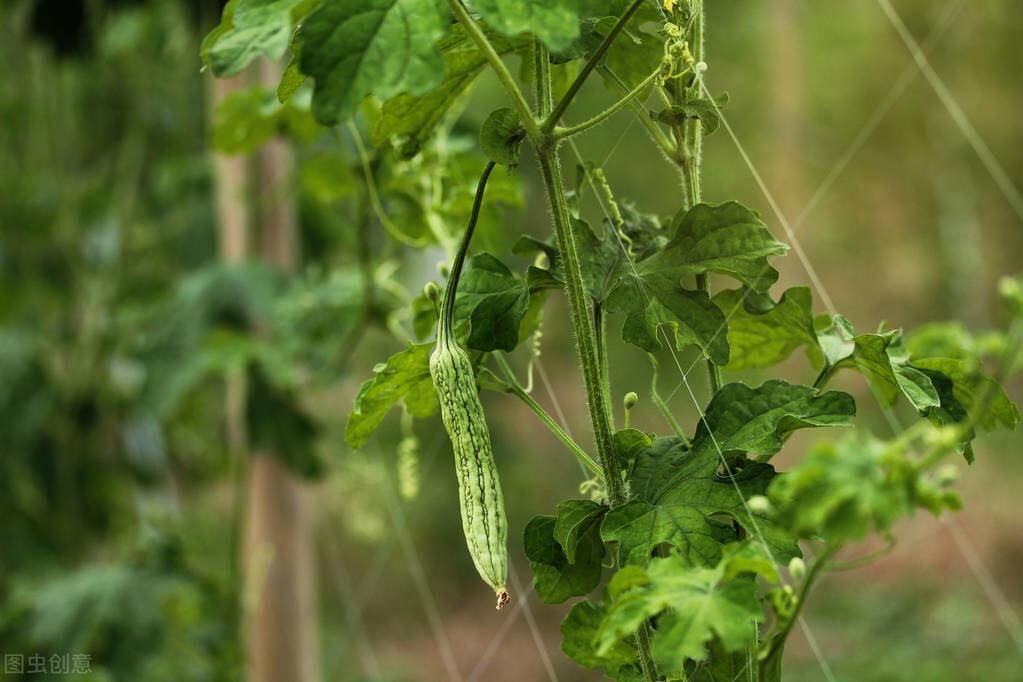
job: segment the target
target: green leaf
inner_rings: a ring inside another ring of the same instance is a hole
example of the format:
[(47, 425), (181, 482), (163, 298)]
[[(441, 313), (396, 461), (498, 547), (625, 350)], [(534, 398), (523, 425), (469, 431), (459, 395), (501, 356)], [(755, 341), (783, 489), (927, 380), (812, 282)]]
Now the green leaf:
[(679, 124), (688, 119), (695, 119), (700, 121), (706, 135), (712, 135), (720, 126), (720, 116), (718, 111), (729, 103), (730, 99), (728, 93), (723, 93), (714, 99), (702, 98), (692, 99), (680, 104), (673, 104), (668, 108), (653, 115), (656, 121), (667, 124)]
[(951, 398), (961, 406), (966, 413), (970, 413), (979, 408), (981, 397), (989, 393), (987, 410), (979, 419), (979, 424), (986, 430), (994, 430), (1000, 426), (1012, 430), (1020, 423), (1020, 414), (1016, 405), (1011, 401), (1003, 388), (993, 379), (977, 370), (976, 365), (970, 361), (951, 358), (922, 358), (911, 361), (913, 366), (937, 382), (944, 377), (951, 383), (951, 397), (946, 391), (942, 391), (941, 408), (951, 415), (951, 411), (947, 409)]
[(735, 538), (734, 530), (714, 517), (727, 514), (752, 533), (755, 529), (764, 535), (779, 560), (787, 560), (798, 553), (798, 547), (765, 517), (757, 516), (755, 523), (745, 510), (743, 499), (764, 493), (775, 473), (770, 465), (750, 462), (735, 473), (735, 481), (717, 474), (721, 460), (714, 446), (706, 444), (690, 453), (678, 438), (661, 438), (639, 455), (631, 482), (635, 499), (610, 511), (604, 519), (601, 532), (605, 541), (620, 543), (622, 561), (636, 565), (645, 565), (654, 549), (661, 545), (671, 545), (690, 564), (696, 566), (713, 565), (721, 558), (721, 544)]
[(623, 339), (653, 354), (662, 348), (657, 329), (663, 324), (673, 325), (676, 331), (676, 346), (680, 350), (691, 343), (698, 345), (706, 356), (719, 365), (727, 364), (729, 356), (726, 321), (724, 315), (705, 292), (685, 290), (673, 278), (655, 277), (640, 278), (627, 273), (609, 297), (607, 303), (609, 311), (626, 315), (622, 333)]
[(825, 314), (815, 317), (814, 324), (818, 345), (822, 353), (825, 367), (833, 367), (850, 357), (855, 349), (855, 333), (852, 325), (843, 315), (836, 315), (832, 317)]
[(470, 319), (471, 329), (467, 342), (469, 348), (482, 351), (502, 350), (511, 351), (518, 345), (520, 326), (529, 308), (530, 294), (526, 284), (512, 273), (501, 261), (488, 253), (481, 253), (471, 259), (459, 282), (456, 304), (456, 316)]
[(429, 369), (429, 360), (434, 343), (414, 345), (390, 357), (387, 362), (374, 368), (375, 377), (363, 383), (356, 398), (355, 407), (349, 418), (345, 434), (346, 442), (354, 449), (362, 447), (384, 419), (387, 413), (398, 401), (402, 401), (411, 414), (418, 418), (426, 418), (437, 411), (438, 403)]
[(300, 45), (300, 70), (315, 79), (313, 112), (319, 122), (332, 125), (351, 116), (365, 96), (372, 95), (384, 99), (406, 92), (415, 95), (425, 93), (442, 81), (443, 63), (436, 43), (444, 35), (447, 23), (438, 0), (365, 0), (361, 2), (327, 2), (306, 19), (296, 39)]
[(225, 6), (220, 24), (203, 41), (201, 55), (204, 62), (217, 77), (229, 76), (237, 73), (260, 55), (272, 61), (279, 59), (288, 46), (295, 24), (317, 4), (318, 0), (231, 0)]
[(599, 524), (607, 510), (605, 506), (591, 500), (566, 500), (557, 505), (558, 514), (556, 523), (553, 533), (554, 537), (561, 546), (569, 563), (574, 563), (576, 559), (576, 553), (580, 541), (594, 526)]
[(596, 653), (595, 641), (600, 625), (606, 614), (606, 607), (588, 600), (584, 600), (574, 605), (561, 624), (561, 631), (563, 636), (562, 651), (571, 659), (586, 668), (602, 668), (609, 676), (616, 677), (620, 669), (633, 664), (637, 656), (636, 648), (630, 640), (621, 640), (616, 642), (602, 655)]
[(521, 145), (526, 133), (523, 123), (517, 113), (509, 108), (501, 108), (492, 112), (483, 123), (480, 132), (480, 140), (481, 148), (485, 155), (496, 163), (511, 167), (518, 164)]
[(775, 305), (772, 301), (766, 310), (751, 310), (747, 303), (756, 295), (748, 289), (725, 290), (714, 296), (714, 303), (721, 309), (728, 321), (728, 340), (730, 351), (728, 367), (734, 370), (767, 368), (785, 360), (795, 348), (804, 345), (813, 348), (817, 346), (817, 338), (814, 332), (811, 295), (809, 287), (793, 287), (785, 292)]
[(571, 597), (584, 595), (596, 588), (602, 573), (601, 561), (604, 553), (604, 547), (599, 535), (599, 517), (587, 521), (575, 536), (575, 561), (569, 561), (561, 544), (554, 536), (558, 518), (549, 516), (536, 516), (527, 523), (524, 533), (524, 549), (534, 574), (533, 585), (540, 599), (546, 603), (562, 603)]
[(940, 404), (938, 393), (930, 379), (924, 374), (906, 364), (903, 350), (899, 344), (899, 332), (890, 332), (883, 334), (870, 334), (858, 335), (853, 338), (854, 348), (852, 357), (839, 365), (852, 365), (865, 376), (878, 397), (886, 407), (893, 406), (900, 395), (904, 395), (918, 411), (923, 412)]
[(757, 213), (736, 202), (729, 202), (719, 205), (699, 204), (687, 211), (678, 213), (673, 223), (675, 234), (664, 250), (648, 259), (639, 266), (641, 274), (668, 277), (678, 281), (685, 276), (713, 272), (732, 276), (756, 291), (765, 292), (777, 279), (779, 273), (767, 264), (767, 257), (786, 254), (788, 247), (774, 239)]
[(836, 443), (820, 443), (813, 446), (797, 468), (778, 478), (770, 487), (769, 494), (775, 508), (777, 520), (800, 537), (825, 537), (831, 542), (862, 539), (872, 532), (886, 532), (897, 521), (910, 513), (913, 507), (908, 491), (905, 474), (913, 469), (903, 452), (890, 450), (887, 443), (865, 434), (855, 434)]
[(647, 620), (659, 615), (651, 652), (660, 670), (675, 671), (683, 669), (687, 660), (701, 661), (706, 659), (710, 642), (716, 638), (726, 652), (738, 651), (756, 641), (757, 625), (765, 616), (757, 596), (754, 581), (745, 576), (730, 577), (722, 564), (712, 568), (693, 567), (677, 554), (664, 558), (654, 558), (646, 572), (649, 582), (627, 591), (612, 603), (597, 635), (597, 654), (603, 655), (611, 651), (622, 639), (635, 633)]
[(781, 380), (770, 380), (753, 389), (739, 382), (727, 384), (713, 398), (698, 426), (694, 438), (694, 449), (709, 445), (727, 456), (734, 453), (743, 453), (768, 457), (780, 451), (785, 441), (797, 429), (851, 425), (856, 409), (852, 396), (838, 391), (819, 393), (812, 388), (790, 384)]
[[(418, 150), (459, 97), (487, 66), (487, 59), (460, 25), (455, 25), (448, 36), (437, 44), (443, 59), (443, 79), (436, 87), (417, 95), (407, 93), (391, 98), (382, 105), (380, 116), (373, 130), (373, 142), (379, 145), (392, 136), (405, 136), (408, 140), (407, 149)], [(511, 40), (484, 30), (498, 55), (503, 55), (522, 49), (528, 42), (521, 39)]]
[(606, 3), (595, 0), (475, 0), (471, 5), (491, 27), (508, 37), (524, 33), (532, 33), (555, 52), (567, 48), (580, 34), (580, 19), (607, 14)]

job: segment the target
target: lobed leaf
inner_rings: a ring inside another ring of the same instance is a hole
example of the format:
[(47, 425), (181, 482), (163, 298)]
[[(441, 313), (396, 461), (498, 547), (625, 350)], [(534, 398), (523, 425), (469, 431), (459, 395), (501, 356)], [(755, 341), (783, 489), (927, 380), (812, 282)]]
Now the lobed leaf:
[(429, 416), (437, 411), (438, 402), (429, 370), (429, 360), (434, 343), (411, 345), (404, 350), (391, 356), (387, 362), (374, 368), (375, 377), (363, 383), (356, 398), (354, 410), (350, 414), (344, 437), (349, 446), (356, 449), (362, 447), (381, 423), (388, 412), (398, 401), (402, 401), (412, 415), (421, 418)]

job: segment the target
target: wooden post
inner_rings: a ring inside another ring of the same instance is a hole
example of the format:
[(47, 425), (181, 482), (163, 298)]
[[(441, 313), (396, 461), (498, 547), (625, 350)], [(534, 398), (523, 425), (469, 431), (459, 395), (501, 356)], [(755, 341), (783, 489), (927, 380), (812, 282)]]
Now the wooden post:
[[(315, 568), (305, 486), (283, 463), (277, 452), (255, 451), (250, 461), (247, 491), (245, 545), (245, 630), (248, 679), (252, 682), (314, 682), (319, 676), (315, 598)], [(259, 254), (263, 261), (284, 272), (296, 272), (300, 263), (297, 217), (292, 195), (293, 155), (289, 146), (283, 139), (275, 138), (267, 143), (257, 157)], [(261, 62), (259, 79), (266, 87), (276, 87), (281, 70), (275, 64)]]

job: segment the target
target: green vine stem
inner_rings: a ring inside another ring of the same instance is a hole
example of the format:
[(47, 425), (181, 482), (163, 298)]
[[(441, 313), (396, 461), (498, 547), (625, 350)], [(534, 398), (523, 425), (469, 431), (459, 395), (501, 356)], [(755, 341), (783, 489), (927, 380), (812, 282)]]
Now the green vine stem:
[(548, 135), (561, 120), (573, 100), (591, 73), (600, 63), (610, 47), (645, 0), (633, 0), (629, 7), (625, 10), (594, 52), (589, 57), (572, 83), (551, 114), (544, 119), (540, 131)]
[(780, 651), (793, 627), (798, 620), (810, 591), (831, 557), (840, 549), (842, 545), (829, 545), (815, 560), (808, 570), (797, 594), (792, 613), (779, 631), (771, 640), (765, 652), (759, 656), (759, 672), (758, 679), (768, 679), (769, 667), (773, 659)]
[(626, 93), (616, 102), (607, 109), (587, 120), (574, 126), (558, 127), (554, 128), (554, 136), (559, 139), (564, 139), (585, 131), (602, 123), (627, 106), (655, 82), (660, 73), (660, 68), (649, 75), (634, 88)]
[(555, 437), (564, 444), (583, 465), (594, 475), (603, 478), (603, 472), (601, 468), (582, 447), (578, 445), (544, 408), (528, 393), (515, 376), (513, 371), (501, 353), (495, 351), (492, 355), (507, 383), (506, 391), (520, 399), (548, 428)]
[[(682, 172), (685, 179), (690, 206), (695, 206), (702, 201), (701, 182), (702, 148), (703, 129), (699, 118), (686, 121), (683, 139), (681, 144)], [(704, 9), (702, 0), (696, 0), (693, 4), (692, 43), (690, 47), (694, 60), (698, 64), (705, 59)], [(720, 369), (709, 357), (706, 361), (711, 392), (714, 396), (722, 387), (722, 378)], [(696, 276), (696, 285), (698, 290), (710, 294), (709, 276), (705, 273)], [(697, 84), (700, 77), (697, 73)]]

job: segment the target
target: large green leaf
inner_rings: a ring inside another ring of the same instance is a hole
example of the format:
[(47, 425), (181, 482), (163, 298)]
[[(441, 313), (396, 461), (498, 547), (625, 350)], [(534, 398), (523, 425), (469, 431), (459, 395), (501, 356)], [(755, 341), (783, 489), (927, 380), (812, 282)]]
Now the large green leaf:
[(317, 4), (320, 0), (230, 0), (224, 8), (221, 23), (204, 39), (201, 51), (203, 61), (217, 77), (229, 76), (238, 72), (259, 56), (264, 56), (271, 60), (278, 60), (288, 46), (295, 24)]
[(472, 258), (460, 280), (456, 302), (456, 317), (470, 319), (471, 328), (467, 341), (468, 348), (483, 351), (501, 350), (512, 351), (518, 343), (520, 326), (529, 308), (530, 292), (524, 281), (517, 277), (498, 259), (487, 253), (481, 253)]
[(740, 470), (734, 472), (734, 480), (717, 474), (722, 460), (713, 445), (706, 443), (690, 452), (678, 438), (661, 438), (640, 454), (630, 484), (636, 497), (631, 501), (610, 511), (604, 519), (601, 532), (605, 541), (620, 543), (622, 562), (644, 566), (656, 547), (670, 545), (689, 563), (696, 566), (714, 565), (720, 557), (722, 544), (735, 538), (734, 529), (713, 517), (729, 515), (751, 533), (762, 534), (776, 555), (787, 560), (798, 553), (795, 544), (765, 517), (750, 518), (743, 500), (764, 493), (775, 473), (770, 465), (750, 462)]
[(507, 36), (515, 36), (522, 33), (532, 33), (554, 51), (565, 49), (580, 35), (580, 19), (603, 16), (609, 13), (608, 3), (597, 0), (474, 0), (471, 5), (491, 27)]
[(444, 64), (436, 43), (444, 36), (447, 25), (439, 0), (364, 0), (360, 2), (328, 2), (308, 17), (296, 39), (300, 44), (300, 70), (315, 79), (313, 113), (321, 123), (331, 125), (350, 116), (365, 96), (370, 94), (386, 99), (402, 93), (423, 94), (442, 81)]
[(768, 457), (780, 451), (786, 439), (796, 430), (805, 428), (843, 426), (851, 425), (856, 409), (852, 396), (838, 391), (819, 393), (812, 388), (790, 384), (781, 380), (769, 380), (755, 389), (738, 382), (726, 385), (715, 395), (697, 428), (693, 443), (696, 449), (708, 444), (725, 455), (740, 453)]
[(624, 340), (652, 353), (661, 349), (661, 341), (658, 332), (661, 324), (670, 324), (676, 331), (676, 346), (680, 350), (691, 343), (699, 346), (703, 354), (719, 365), (727, 364), (729, 357), (726, 317), (705, 292), (685, 289), (674, 278), (653, 275), (641, 278), (631, 273), (625, 275), (607, 300), (609, 311), (626, 314), (622, 335)]
[(785, 255), (789, 247), (774, 239), (757, 213), (736, 202), (729, 202), (719, 205), (699, 204), (687, 211), (678, 213), (673, 224), (676, 233), (662, 252), (644, 261), (639, 268), (642, 275), (657, 274), (680, 280), (684, 276), (713, 272), (731, 276), (757, 291), (765, 291), (777, 280), (778, 274), (766, 261), (769, 256)]
[[(533, 585), (540, 599), (546, 603), (562, 603), (571, 597), (584, 595), (595, 589), (601, 577), (604, 546), (600, 538), (599, 529), (602, 513), (581, 520), (572, 535), (573, 559), (569, 559), (556, 535), (559, 518), (548, 516), (537, 516), (530, 520), (524, 531), (524, 549), (533, 571)], [(559, 515), (564, 511), (559, 508)]]
[(690, 452), (678, 438), (659, 439), (639, 455), (630, 483), (635, 499), (608, 512), (601, 531), (605, 540), (621, 542), (623, 561), (643, 565), (656, 547), (664, 543), (675, 547), (692, 565), (711, 565), (719, 558), (721, 541), (729, 539), (729, 531), (711, 517), (722, 514), (729, 515), (752, 535), (763, 538), (780, 562), (798, 554), (794, 541), (771, 520), (761, 516), (751, 517), (744, 500), (763, 494), (776, 474), (771, 466), (741, 458), (730, 466), (735, 480), (719, 473), (723, 459), (733, 460), (736, 454), (769, 456), (779, 451), (787, 437), (798, 428), (849, 425), (856, 409), (851, 397), (838, 391), (819, 394), (812, 389), (771, 380), (754, 389), (739, 383), (725, 385), (712, 401), (696, 431)]
[(764, 310), (750, 310), (749, 300), (758, 296), (747, 289), (725, 290), (714, 296), (714, 303), (722, 310), (728, 321), (729, 369), (760, 369), (770, 367), (786, 359), (795, 348), (804, 345), (812, 348), (817, 346), (817, 338), (814, 332), (811, 295), (809, 287), (793, 287), (785, 292), (777, 303)]
[(398, 401), (402, 401), (412, 415), (418, 417), (426, 417), (437, 411), (438, 403), (429, 369), (429, 360), (434, 343), (414, 345), (390, 357), (387, 362), (374, 368), (375, 377), (363, 383), (356, 398), (355, 407), (349, 418), (344, 437), (350, 446), (356, 449), (362, 447), (383, 420), (387, 413)]
[(659, 668), (665, 671), (680, 671), (688, 660), (701, 661), (707, 658), (709, 645), (713, 639), (727, 652), (738, 651), (756, 641), (757, 623), (765, 617), (750, 573), (764, 572), (771, 580), (778, 578), (769, 559), (750, 561), (748, 555), (737, 562), (732, 559), (735, 554), (750, 554), (761, 551), (749, 542), (730, 547), (720, 562), (710, 568), (692, 566), (678, 555), (654, 559), (646, 570), (643, 579), (628, 575), (626, 589), (616, 589), (614, 579), (608, 591), (618, 593), (601, 624), (597, 637), (597, 655), (608, 655), (624, 638), (633, 634), (650, 619), (659, 615), (652, 648), (653, 657)]
[[(373, 140), (377, 145), (392, 136), (404, 136), (408, 140), (407, 151), (414, 151), (420, 148), (434, 128), (462, 93), (486, 67), (487, 59), (460, 25), (455, 25), (450, 35), (441, 40), (438, 46), (443, 58), (443, 80), (435, 87), (418, 95), (406, 93), (397, 95), (384, 103), (373, 131)], [(486, 32), (495, 50), (501, 56), (523, 48), (528, 42), (521, 39), (507, 39), (490, 31)]]

